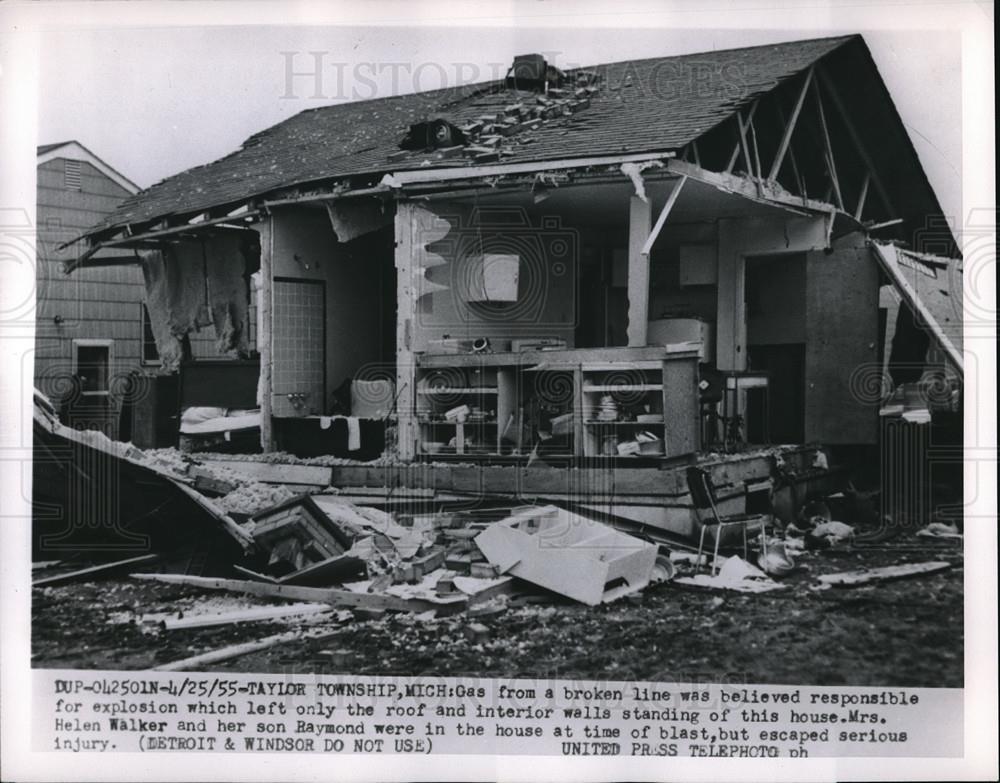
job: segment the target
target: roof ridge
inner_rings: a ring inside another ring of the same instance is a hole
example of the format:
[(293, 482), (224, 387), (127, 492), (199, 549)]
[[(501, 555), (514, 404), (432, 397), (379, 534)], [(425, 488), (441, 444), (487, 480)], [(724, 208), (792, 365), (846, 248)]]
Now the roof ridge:
[(758, 44), (750, 46), (740, 46), (680, 54), (623, 60), (606, 63), (598, 63), (565, 70), (571, 73), (576, 71), (634, 63), (641, 63), (660, 60), (678, 59), (702, 55), (721, 54), (742, 51), (748, 51), (760, 49), (770, 49), (800, 44), (815, 43), (826, 41), (839, 41), (843, 44), (855, 38), (863, 38), (859, 32), (840, 36), (826, 36), (817, 38), (799, 39), (767, 44)]

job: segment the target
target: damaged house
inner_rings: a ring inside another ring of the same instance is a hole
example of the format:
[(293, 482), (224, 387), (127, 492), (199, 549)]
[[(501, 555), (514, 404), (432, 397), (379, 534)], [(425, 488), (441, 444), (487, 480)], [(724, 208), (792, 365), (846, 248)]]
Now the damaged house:
[[(961, 417), (961, 262), (936, 198), (862, 37), (850, 36), (602, 65), (562, 72), (536, 54), (516, 58), (504, 80), (307, 110), (250, 138), (230, 156), (171, 177), (132, 197), (87, 234), (68, 271), (121, 262), (142, 265), (153, 332), (164, 368), (180, 370), (181, 434), (212, 447), (236, 443), (304, 458), (332, 455), (329, 483), (350, 488), (571, 501), (598, 512), (684, 534), (696, 529), (682, 469), (696, 460), (710, 465), (716, 485), (743, 486), (773, 478), (779, 463), (804, 482), (836, 480), (837, 457), (876, 453), (891, 416), (911, 424), (938, 416)], [(189, 340), (213, 328), (220, 359), (193, 361)], [(754, 493), (740, 490), (727, 499), (733, 510), (751, 509)]]

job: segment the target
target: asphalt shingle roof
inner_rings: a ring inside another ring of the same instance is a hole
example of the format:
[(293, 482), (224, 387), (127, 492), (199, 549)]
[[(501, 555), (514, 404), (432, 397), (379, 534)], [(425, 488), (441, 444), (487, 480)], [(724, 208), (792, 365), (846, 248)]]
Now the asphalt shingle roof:
[[(154, 220), (171, 214), (198, 212), (301, 184), (350, 176), (427, 167), (426, 157), (417, 153), (403, 160), (389, 161), (411, 124), (433, 117), (443, 116), (457, 125), (522, 101), (534, 101), (535, 95), (505, 88), (501, 81), (335, 105), (304, 111), (249, 138), (238, 151), (216, 161), (172, 176), (133, 196), (91, 233), (130, 223)], [(590, 66), (600, 77), (588, 107), (571, 116), (546, 121), (541, 127), (517, 134), (503, 162), (530, 162), (592, 156), (678, 150), (730, 116), (740, 107), (797, 74), (857, 36), (846, 36)], [(466, 157), (431, 162), (438, 166), (467, 165)]]

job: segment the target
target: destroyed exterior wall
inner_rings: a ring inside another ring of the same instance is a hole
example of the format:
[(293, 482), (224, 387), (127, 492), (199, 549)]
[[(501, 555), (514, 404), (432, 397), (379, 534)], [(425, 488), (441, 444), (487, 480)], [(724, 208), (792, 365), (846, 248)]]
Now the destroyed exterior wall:
[(857, 232), (834, 242), (832, 252), (810, 252), (807, 257), (806, 342), (806, 441), (833, 444), (875, 444), (878, 438), (878, 398), (858, 385), (866, 368), (878, 368), (878, 337), (879, 273), (862, 233)]
[[(296, 208), (276, 210), (269, 221), (272, 233), (272, 274), (276, 286), (272, 295), (273, 413), (278, 417), (326, 414), (333, 391), (363, 368), (379, 364), (384, 357), (385, 329), (381, 270), (392, 262), (390, 248), (381, 253), (366, 237), (349, 244), (338, 243), (325, 210)], [(294, 343), (301, 343), (308, 325), (303, 323), (304, 313), (296, 305), (293, 287), (285, 297), (281, 292), (282, 282), (315, 281), (323, 292), (323, 323), (325, 379), (321, 389), (298, 389), (295, 379), (305, 368), (299, 366)], [(299, 392), (311, 395), (302, 407), (293, 406), (286, 395)], [(286, 328), (292, 345), (280, 345), (282, 328)]]

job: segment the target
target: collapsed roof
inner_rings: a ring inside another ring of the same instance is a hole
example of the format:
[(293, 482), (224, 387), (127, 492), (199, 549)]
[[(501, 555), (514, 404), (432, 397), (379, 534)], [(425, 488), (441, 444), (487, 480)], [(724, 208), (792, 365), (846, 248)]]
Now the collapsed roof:
[[(821, 80), (832, 101), (827, 121), (835, 138), (833, 146), (844, 183), (836, 192), (851, 190), (861, 218), (869, 177), (884, 209), (880, 217), (901, 219), (912, 232), (941, 210), (862, 37), (856, 35), (599, 65), (566, 72), (555, 90), (501, 80), (306, 110), (249, 138), (237, 151), (216, 161), (172, 176), (126, 200), (116, 211), (86, 234), (92, 244), (124, 232), (129, 235), (165, 221), (172, 224), (199, 215), (220, 216), (260, 198), (341, 182), (356, 187), (377, 182), (382, 175), (394, 172), (473, 166), (486, 160), (525, 164), (635, 153), (689, 153), (692, 143), (702, 143), (699, 166), (722, 172), (738, 126), (742, 129), (763, 96), (773, 96), (774, 106), (758, 113), (757, 124), (771, 124), (774, 138), (780, 137), (785, 115), (793, 113), (797, 93)], [(451, 127), (458, 141), (451, 149), (431, 154), (419, 144), (401, 143), (421, 124), (435, 121)], [(475, 136), (485, 120), (490, 137)], [(815, 125), (801, 132), (819, 135)], [(726, 146), (721, 158), (712, 150)], [(777, 179), (792, 175), (783, 169)], [(813, 183), (811, 197), (820, 197)]]

